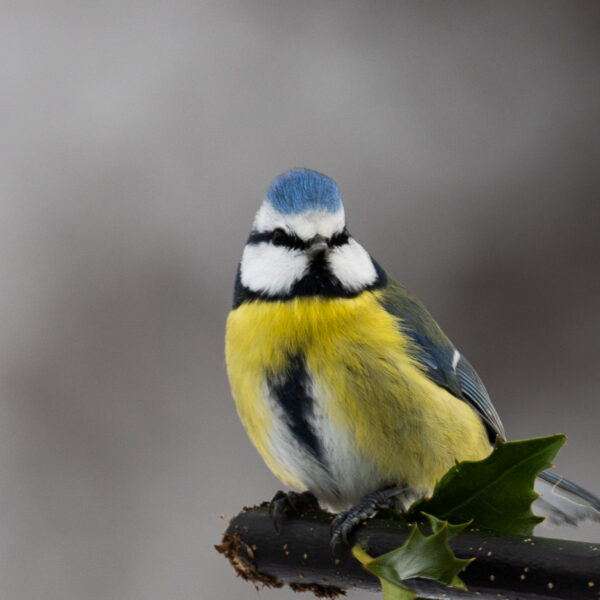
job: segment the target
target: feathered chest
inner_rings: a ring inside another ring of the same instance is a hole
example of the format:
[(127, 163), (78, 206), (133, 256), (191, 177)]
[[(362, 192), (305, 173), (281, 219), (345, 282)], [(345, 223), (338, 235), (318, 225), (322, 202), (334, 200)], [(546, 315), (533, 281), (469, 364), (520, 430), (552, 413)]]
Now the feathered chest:
[(301, 298), (289, 301), (244, 303), (230, 314), (227, 325), (226, 348), (228, 371), (238, 411), (250, 437), (272, 470), (289, 485), (300, 488), (310, 487), (334, 506), (333, 495), (358, 499), (365, 489), (380, 482), (381, 476), (366, 453), (360, 450), (358, 437), (366, 439), (373, 428), (389, 428), (390, 437), (397, 428), (398, 396), (402, 396), (404, 390), (401, 364), (410, 364), (396, 319), (387, 313), (379, 303), (375, 292), (366, 292), (355, 298), (345, 299)]
[(229, 377), (238, 412), (253, 442), (271, 469), (287, 484), (302, 489), (337, 490), (343, 498), (355, 498), (368, 487), (387, 482), (406, 482), (415, 489), (428, 490), (456, 458), (476, 459), (486, 455), (490, 447), (482, 423), (472, 408), (427, 377), (422, 365), (415, 360), (411, 337), (404, 334), (400, 321), (380, 304), (377, 290), (348, 299), (303, 298), (278, 302), (245, 302), (230, 313), (227, 324), (226, 353)]
[(376, 362), (378, 372), (382, 364), (397, 362), (406, 358), (409, 341), (400, 331), (398, 320), (384, 309), (378, 299), (379, 291), (365, 292), (354, 298), (334, 298), (308, 297), (282, 301), (255, 301), (244, 303), (230, 313), (227, 323), (226, 342), (227, 363), (231, 375), (247, 376), (258, 371), (275, 375), (286, 371), (290, 365), (290, 357), (301, 357), (313, 374), (327, 377), (327, 370), (339, 368), (341, 362), (349, 370), (368, 371), (371, 363)]
[[(363, 293), (355, 298), (329, 299), (314, 297), (272, 302), (256, 301), (244, 303), (230, 313), (227, 324), (226, 343), (227, 366), (233, 394), (241, 417), (249, 430), (255, 427), (268, 427), (273, 418), (273, 407), (264, 402), (264, 398), (276, 398), (289, 416), (310, 402), (316, 402), (329, 420), (340, 423), (347, 420), (364, 421), (373, 415), (380, 419), (389, 410), (390, 423), (397, 419), (397, 410), (404, 401), (408, 402), (407, 388), (412, 374), (419, 371), (409, 353), (410, 340), (403, 335), (397, 319), (383, 308), (378, 299), (378, 291)], [(369, 405), (377, 407), (376, 411), (364, 411)]]

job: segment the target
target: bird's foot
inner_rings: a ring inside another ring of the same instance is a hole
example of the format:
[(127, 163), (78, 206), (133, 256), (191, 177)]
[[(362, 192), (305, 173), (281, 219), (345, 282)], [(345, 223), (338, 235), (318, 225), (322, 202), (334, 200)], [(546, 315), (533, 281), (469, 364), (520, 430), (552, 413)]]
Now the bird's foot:
[(398, 505), (398, 496), (405, 492), (407, 488), (390, 487), (370, 493), (363, 497), (360, 503), (348, 510), (337, 514), (332, 521), (330, 527), (331, 537), (330, 544), (333, 551), (341, 540), (348, 545), (348, 536), (353, 529), (362, 521), (375, 515), (378, 510), (386, 508), (396, 508)]
[(269, 505), (269, 512), (274, 524), (275, 529), (279, 534), (279, 523), (283, 515), (288, 512), (298, 513), (304, 510), (321, 510), (317, 499), (311, 492), (307, 491), (299, 493), (291, 491), (285, 492), (279, 490), (272, 499)]

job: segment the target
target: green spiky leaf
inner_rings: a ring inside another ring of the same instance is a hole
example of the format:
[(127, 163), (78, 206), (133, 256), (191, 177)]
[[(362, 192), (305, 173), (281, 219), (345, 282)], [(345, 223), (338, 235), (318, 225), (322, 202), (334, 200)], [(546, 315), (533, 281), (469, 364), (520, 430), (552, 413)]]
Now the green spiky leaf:
[(534, 527), (544, 519), (534, 515), (530, 505), (538, 496), (533, 487), (534, 480), (540, 471), (551, 466), (553, 459), (566, 440), (563, 434), (551, 436), (512, 442), (503, 442), (498, 440), (492, 453), (485, 459), (479, 462), (465, 461), (458, 463), (448, 471), (436, 485), (432, 497), (418, 500), (409, 508), (408, 515), (416, 519), (422, 511), (442, 519), (457, 523), (473, 519), (473, 526), (516, 535), (532, 535)]
[(423, 512), (422, 514), (428, 519), (432, 529), (433, 533), (437, 533), (443, 529), (446, 528), (448, 532), (448, 540), (452, 539), (460, 533), (467, 527), (471, 525), (472, 521), (467, 522), (458, 524), (451, 524), (447, 521), (439, 519), (433, 515)]
[(414, 525), (407, 540), (400, 548), (373, 559), (358, 545), (352, 549), (354, 556), (363, 563), (365, 568), (380, 578), (384, 600), (413, 600), (418, 594), (406, 584), (405, 580), (413, 578), (422, 578), (431, 579), (450, 586), (465, 588), (457, 574), (470, 563), (472, 559), (457, 559), (447, 541), (464, 529), (469, 523), (449, 527), (448, 523), (426, 515), (429, 519), (434, 533), (430, 536), (424, 536), (417, 525)]

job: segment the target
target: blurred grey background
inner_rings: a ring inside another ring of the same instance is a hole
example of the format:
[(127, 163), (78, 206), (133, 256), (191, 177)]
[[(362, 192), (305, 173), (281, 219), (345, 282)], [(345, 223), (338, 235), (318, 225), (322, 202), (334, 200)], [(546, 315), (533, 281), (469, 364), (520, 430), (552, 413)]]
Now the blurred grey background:
[[(0, 45), (2, 99), (0, 181), (0, 596), (13, 599), (116, 599), (293, 598), (289, 590), (254, 592), (213, 549), (227, 523), (219, 517), (272, 496), (278, 485), (247, 440), (230, 399), (223, 358), (223, 332), (236, 266), (254, 213), (272, 177), (294, 165), (317, 168), (339, 181), (353, 233), (393, 275), (419, 296), (483, 376), (512, 439), (564, 431), (570, 440), (557, 461), (561, 472), (600, 494), (599, 438), (600, 165), (600, 5), (596, 2), (244, 2), (64, 2), (2, 2)], [(600, 542), (600, 526), (538, 531)]]

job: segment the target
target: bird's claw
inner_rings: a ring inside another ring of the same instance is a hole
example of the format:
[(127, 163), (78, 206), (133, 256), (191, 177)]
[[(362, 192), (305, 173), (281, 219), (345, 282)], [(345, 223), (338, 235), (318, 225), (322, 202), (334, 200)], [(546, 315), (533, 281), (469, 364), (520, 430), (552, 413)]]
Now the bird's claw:
[(269, 505), (269, 513), (272, 519), (276, 531), (279, 533), (279, 522), (285, 513), (290, 512), (297, 513), (303, 510), (321, 510), (316, 498), (311, 492), (307, 491), (299, 493), (291, 491), (285, 492), (279, 490), (272, 499)]
[(404, 488), (393, 487), (377, 491), (364, 496), (359, 504), (351, 508), (336, 515), (330, 525), (330, 545), (333, 552), (342, 540), (344, 544), (349, 545), (348, 537), (352, 530), (361, 522), (375, 515), (379, 509), (392, 508), (396, 506), (396, 497), (406, 491)]

